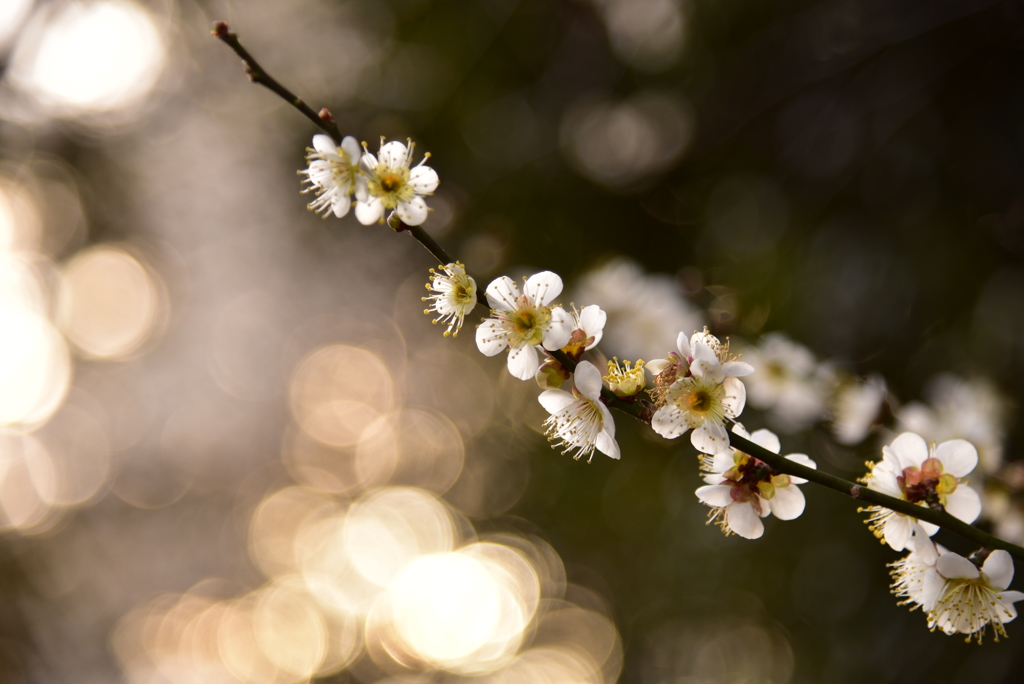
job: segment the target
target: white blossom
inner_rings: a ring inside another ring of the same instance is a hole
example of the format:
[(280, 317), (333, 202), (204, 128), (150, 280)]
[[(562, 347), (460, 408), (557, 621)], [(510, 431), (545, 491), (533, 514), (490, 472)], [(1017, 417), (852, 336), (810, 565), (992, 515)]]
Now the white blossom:
[(498, 277), (487, 286), (486, 294), (493, 315), (477, 327), (476, 340), (479, 350), (487, 356), (494, 356), (505, 349), (509, 350), (508, 369), (513, 376), (523, 380), (534, 377), (540, 365), (537, 344), (548, 350), (560, 350), (570, 339), (572, 332), (572, 319), (562, 307), (547, 307), (562, 291), (562, 279), (554, 272), (546, 271), (534, 275), (525, 281), (522, 294), (515, 282), (506, 276)]
[(421, 300), (431, 302), (430, 307), (423, 312), (426, 314), (437, 313), (438, 317), (432, 323), (444, 322), (449, 324), (444, 334), (457, 336), (463, 324), (465, 316), (473, 309), (477, 302), (477, 287), (474, 279), (466, 273), (464, 266), (459, 261), (442, 266), (438, 266), (444, 271), (443, 275), (430, 268), (430, 281), (425, 287), (433, 293)]
[[(732, 533), (748, 539), (755, 539), (762, 536), (764, 529), (761, 519), (773, 513), (782, 520), (792, 520), (802, 514), (805, 506), (804, 496), (797, 486), (806, 482), (804, 479), (777, 472), (765, 463), (735, 448), (729, 448), (703, 459), (704, 481), (708, 484), (695, 490), (699, 500), (712, 507), (708, 522), (716, 521), (727, 536)], [(748, 436), (751, 441), (774, 453), (780, 453), (780, 444), (777, 436), (768, 430), (759, 430)], [(790, 454), (784, 458), (811, 468), (816, 468), (816, 463), (804, 454)], [(735, 432), (746, 436), (746, 431), (737, 425)]]
[(410, 141), (408, 146), (396, 141), (385, 144), (383, 136), (377, 157), (367, 150), (364, 142), (364, 152), (361, 159), (361, 168), (366, 177), (366, 195), (357, 202), (355, 211), (357, 219), (366, 226), (383, 220), (385, 211), (393, 209), (404, 223), (410, 226), (417, 226), (423, 223), (429, 211), (423, 197), (431, 195), (438, 186), (439, 180), (436, 172), (424, 164), (429, 157), (429, 152), (415, 167), (410, 167), (415, 145)]
[(615, 438), (615, 426), (610, 411), (600, 400), (602, 385), (601, 374), (593, 364), (583, 361), (577, 365), (574, 375), (574, 388), (572, 393), (557, 389), (545, 390), (537, 399), (551, 415), (545, 422), (549, 441), (555, 441), (554, 447), (565, 447), (564, 453), (572, 453), (575, 460), (585, 455), (590, 462), (595, 448), (613, 459), (620, 459), (620, 452)]
[(1024, 599), (1024, 593), (1017, 591), (1006, 591), (1014, 575), (1014, 566), (1009, 553), (1003, 550), (995, 550), (988, 555), (980, 569), (970, 560), (951, 552), (939, 555), (934, 568), (935, 580), (925, 582), (923, 605), (928, 612), (928, 624), (931, 629), (937, 628), (947, 634), (966, 633), (968, 642), (975, 638), (980, 644), (989, 624), (993, 627), (996, 642), (1007, 634), (1003, 625), (1016, 618), (1017, 612), (1014, 603)]
[(308, 204), (308, 208), (326, 217), (330, 211), (340, 218), (349, 212), (353, 193), (359, 198), (365, 197), (366, 181), (360, 171), (359, 165), (361, 150), (354, 137), (348, 136), (344, 138), (340, 146), (336, 146), (330, 136), (323, 134), (313, 136), (313, 148), (307, 148), (308, 168), (298, 173), (307, 176), (303, 183), (309, 185), (302, 192), (315, 192), (316, 198)]
[[(941, 504), (947, 513), (968, 523), (973, 522), (981, 511), (980, 497), (962, 478), (972, 472), (978, 461), (977, 450), (966, 440), (952, 440), (930, 447), (921, 436), (913, 433), (902, 433), (888, 446), (883, 448), (883, 461), (871, 465), (871, 470), (861, 481), (870, 489), (919, 505)], [(880, 506), (866, 508), (871, 514), (868, 521), (874, 534), (896, 551), (907, 548), (913, 534), (920, 533), (932, 537), (939, 526), (901, 514)]]
[[(658, 400), (661, 406), (652, 418), (651, 427), (661, 436), (673, 439), (692, 429), (691, 441), (695, 448), (706, 453), (716, 453), (728, 445), (728, 434), (723, 421), (739, 417), (745, 402), (745, 387), (738, 377), (748, 375), (754, 369), (748, 364), (730, 359), (727, 343), (722, 343), (705, 329), (688, 340), (683, 332), (677, 336), (678, 354), (666, 360), (653, 361), (647, 364), (658, 377)], [(667, 370), (675, 379), (663, 379)]]

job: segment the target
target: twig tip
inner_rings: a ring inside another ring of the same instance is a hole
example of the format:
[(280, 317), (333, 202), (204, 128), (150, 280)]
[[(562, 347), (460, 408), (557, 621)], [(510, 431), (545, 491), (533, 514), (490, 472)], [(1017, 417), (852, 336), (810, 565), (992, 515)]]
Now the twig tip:
[(216, 37), (221, 39), (225, 38), (231, 33), (228, 25), (226, 22), (218, 20), (213, 23), (211, 34)]

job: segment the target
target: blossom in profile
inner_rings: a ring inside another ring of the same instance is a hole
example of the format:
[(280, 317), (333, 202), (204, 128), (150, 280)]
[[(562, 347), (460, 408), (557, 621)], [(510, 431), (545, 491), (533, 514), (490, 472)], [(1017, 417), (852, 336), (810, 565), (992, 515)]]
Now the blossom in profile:
[(417, 166), (411, 166), (415, 145), (410, 141), (408, 146), (396, 141), (385, 143), (382, 136), (379, 154), (375, 156), (365, 148), (360, 163), (362, 171), (366, 178), (366, 195), (357, 202), (355, 210), (357, 219), (366, 226), (383, 220), (385, 210), (395, 210), (399, 218), (408, 226), (417, 226), (423, 223), (429, 211), (424, 197), (431, 195), (438, 186), (439, 180), (436, 172), (424, 164), (429, 157), (428, 152)]
[[(577, 312), (575, 305), (568, 312), (571, 318), (572, 333), (568, 342), (561, 350), (572, 360), (579, 361), (587, 350), (594, 348), (602, 338), (607, 316), (597, 305), (590, 305)], [(571, 372), (553, 357), (548, 357), (542, 362), (535, 378), (542, 389), (557, 389), (571, 377)]]
[(574, 307), (569, 311), (572, 321), (572, 331), (570, 339), (567, 344), (561, 349), (571, 358), (578, 361), (582, 356), (584, 351), (591, 349), (601, 341), (608, 315), (597, 305), (590, 305), (577, 312)]
[(601, 401), (602, 378), (596, 366), (584, 360), (577, 365), (574, 375), (574, 387), (572, 393), (557, 389), (545, 390), (538, 398), (543, 407), (552, 415), (544, 422), (549, 440), (554, 442), (553, 447), (564, 447), (563, 453), (572, 453), (574, 460), (585, 456), (590, 463), (595, 449), (614, 459), (620, 459), (620, 452), (615, 438), (615, 426), (610, 411)]
[(442, 274), (430, 268), (430, 282), (425, 286), (432, 294), (421, 299), (431, 302), (430, 307), (423, 312), (427, 314), (435, 313), (439, 316), (432, 323), (443, 322), (449, 324), (444, 336), (452, 335), (456, 337), (463, 324), (465, 316), (473, 309), (477, 302), (477, 287), (474, 279), (466, 273), (465, 268), (459, 261), (438, 267), (444, 272)]
[(744, 406), (746, 396), (744, 384), (737, 378), (752, 373), (754, 369), (749, 364), (735, 360), (730, 356), (728, 342), (722, 343), (706, 330), (696, 333), (688, 340), (683, 332), (677, 338), (678, 354), (672, 353), (668, 359), (649, 362), (648, 366), (657, 376), (653, 395), (660, 407), (652, 418), (651, 427), (661, 436), (673, 439), (692, 429), (691, 441), (695, 448), (705, 453), (716, 453), (728, 446), (728, 434), (723, 421), (738, 418)]
[(346, 136), (340, 146), (336, 145), (329, 135), (319, 134), (313, 137), (313, 148), (307, 148), (307, 168), (299, 173), (307, 177), (302, 183), (308, 186), (302, 192), (315, 192), (316, 198), (307, 205), (309, 209), (326, 217), (331, 211), (339, 218), (345, 216), (349, 211), (353, 193), (359, 198), (365, 196), (366, 182), (361, 173), (359, 164), (361, 152), (360, 147), (354, 137)]
[[(946, 512), (967, 523), (973, 522), (980, 515), (981, 505), (979, 495), (961, 479), (973, 471), (978, 461), (977, 450), (966, 440), (952, 440), (930, 447), (921, 436), (913, 433), (902, 433), (888, 446), (883, 448), (883, 460), (877, 464), (869, 463), (870, 471), (861, 481), (872, 490), (922, 506), (941, 505)], [(913, 534), (934, 535), (939, 526), (878, 506), (866, 508), (871, 514), (867, 522), (876, 536), (898, 552), (907, 548)]]
[(506, 276), (498, 277), (487, 286), (486, 295), (493, 315), (477, 327), (476, 340), (479, 350), (488, 357), (509, 349), (508, 369), (513, 376), (526, 381), (535, 376), (540, 365), (537, 344), (551, 351), (560, 349), (568, 343), (573, 331), (571, 315), (562, 308), (548, 306), (562, 291), (562, 279), (554, 272), (546, 271), (534, 275), (527, 279), (521, 293), (515, 281)]
[(926, 535), (914, 535), (907, 544), (911, 551), (903, 558), (888, 565), (893, 582), (890, 587), (893, 594), (902, 599), (898, 605), (909, 605), (911, 610), (922, 608), (926, 613), (932, 610), (935, 600), (935, 583), (942, 583), (936, 572), (935, 568), (939, 555), (947, 553), (945, 548), (936, 544)]
[(744, 348), (744, 357), (757, 371), (747, 383), (748, 402), (754, 407), (767, 412), (768, 419), (782, 431), (789, 433), (804, 431), (825, 415), (828, 373), (824, 367), (820, 367), (812, 352), (781, 333), (766, 334), (757, 345)]
[[(801, 515), (805, 506), (804, 496), (797, 485), (805, 483), (804, 479), (777, 472), (766, 463), (735, 448), (728, 448), (702, 459), (705, 485), (696, 490), (697, 498), (712, 508), (708, 522), (716, 522), (727, 536), (734, 533), (748, 539), (758, 539), (765, 530), (761, 519), (771, 514), (783, 520), (792, 520)], [(780, 442), (775, 434), (767, 430), (759, 430), (748, 436), (751, 441), (774, 453), (780, 453)], [(784, 458), (811, 468), (816, 468), (815, 462), (804, 454), (790, 454)], [(737, 425), (735, 432), (746, 436), (745, 430)]]
[(1024, 599), (1024, 593), (1017, 591), (1006, 591), (1014, 575), (1014, 566), (1009, 553), (1003, 550), (995, 550), (990, 553), (980, 568), (970, 560), (951, 552), (939, 556), (934, 570), (943, 583), (934, 582), (926, 584), (925, 605), (931, 606), (928, 616), (929, 629), (937, 628), (949, 635), (957, 633), (966, 634), (968, 642), (975, 638), (980, 644), (989, 624), (993, 627), (995, 641), (1007, 636), (1003, 625), (1015, 619), (1017, 612), (1014, 603)]

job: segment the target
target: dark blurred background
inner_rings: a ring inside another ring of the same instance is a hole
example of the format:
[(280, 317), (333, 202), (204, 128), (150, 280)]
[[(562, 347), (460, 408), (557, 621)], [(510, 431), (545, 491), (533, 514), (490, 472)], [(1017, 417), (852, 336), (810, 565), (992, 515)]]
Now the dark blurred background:
[[(1012, 682), (1024, 675), (1021, 625), (1008, 625), (1010, 639), (979, 646), (927, 630), (924, 615), (896, 605), (885, 565), (899, 557), (871, 537), (852, 501), (807, 485), (807, 512), (793, 523), (768, 520), (760, 541), (722, 537), (692, 493), (702, 482), (687, 438), (667, 443), (627, 416), (617, 415), (622, 461), (573, 462), (545, 442), (536, 385), (509, 378), (503, 359), (480, 356), (469, 328), (450, 340), (420, 312), (431, 256), (405, 235), (307, 212), (297, 176), (315, 128), (268, 91), (248, 84), (239, 60), (210, 34), (211, 21), (224, 19), (267, 70), (358, 140), (413, 138), (442, 179), (424, 227), (481, 279), (554, 270), (567, 282), (562, 304), (601, 304), (611, 314), (602, 352), (650, 360), (671, 351), (676, 332), (705, 325), (739, 345), (776, 331), (808, 348), (824, 398), (799, 426), (755, 405), (741, 416), (747, 428), (774, 427), (786, 453), (805, 452), (834, 473), (856, 479), (895, 432), (912, 426), (930, 439), (972, 438), (988, 465), (970, 483), (986, 493), (986, 527), (1024, 541), (1018, 457), (1024, 360), (1024, 1), (351, 0), (233, 1), (5, 0), (0, 19), (0, 681), (289, 684), (318, 677), (326, 681), (665, 682)], [(880, 392), (856, 437), (834, 438), (839, 391), (870, 377)], [(480, 594), (426, 606), (445, 577)], [(481, 640), (474, 606), (492, 605), (493, 636)], [(963, 554), (973, 549), (941, 531), (938, 540)]]

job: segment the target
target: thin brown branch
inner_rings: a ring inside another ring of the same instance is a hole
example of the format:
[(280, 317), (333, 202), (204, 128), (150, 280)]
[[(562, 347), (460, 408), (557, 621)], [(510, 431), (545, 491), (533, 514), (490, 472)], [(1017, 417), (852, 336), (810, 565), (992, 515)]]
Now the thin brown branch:
[(231, 32), (227, 24), (222, 21), (216, 21), (213, 25), (211, 33), (231, 48), (244, 63), (246, 72), (251, 82), (261, 85), (270, 90), (295, 108), (307, 118), (332, 137), (336, 144), (340, 144), (343, 139), (331, 114), (325, 107), (318, 114), (300, 98), (282, 85), (268, 73), (261, 66), (241, 44), (235, 33)]

